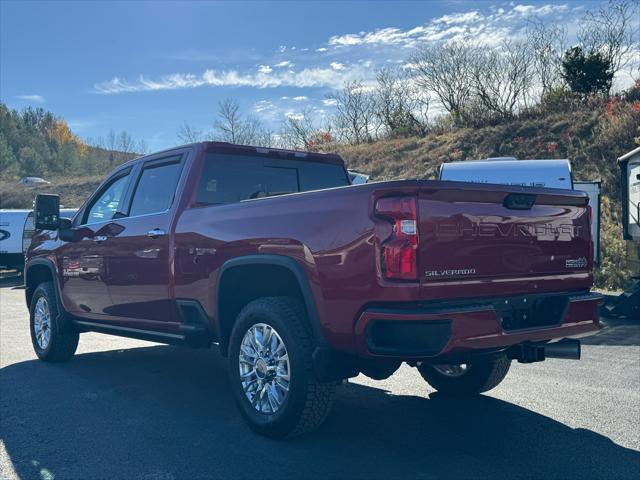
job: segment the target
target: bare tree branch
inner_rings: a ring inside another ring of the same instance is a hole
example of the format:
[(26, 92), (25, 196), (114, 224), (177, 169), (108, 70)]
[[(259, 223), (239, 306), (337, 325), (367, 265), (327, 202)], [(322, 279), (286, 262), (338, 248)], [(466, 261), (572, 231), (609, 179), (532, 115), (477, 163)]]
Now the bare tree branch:
[(376, 128), (375, 103), (370, 92), (365, 89), (364, 85), (359, 81), (345, 83), (347, 84), (341, 89), (328, 97), (336, 101), (336, 109), (335, 122), (338, 135), (350, 143), (358, 144), (372, 141)]
[(204, 139), (202, 130), (196, 128), (186, 122), (185, 121), (178, 131), (177, 135), (181, 142), (186, 144), (199, 142)]
[(638, 39), (640, 16), (640, 3), (636, 0), (610, 0), (606, 8), (602, 7), (595, 11), (588, 11), (583, 18), (578, 38), (587, 51), (598, 52), (610, 63), (614, 74), (626, 66), (629, 60), (629, 53), (639, 48)]
[(433, 92), (436, 96), (446, 111), (450, 113), (456, 123), (463, 122), (464, 107), (472, 95), (471, 73), (473, 60), (474, 48), (465, 42), (452, 42), (427, 46), (420, 49), (410, 59), (418, 86), (427, 92)]

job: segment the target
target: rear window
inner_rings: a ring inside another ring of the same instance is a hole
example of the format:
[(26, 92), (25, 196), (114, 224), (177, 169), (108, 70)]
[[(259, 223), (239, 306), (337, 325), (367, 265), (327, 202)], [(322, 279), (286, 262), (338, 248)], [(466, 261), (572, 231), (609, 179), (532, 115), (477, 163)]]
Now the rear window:
[(197, 200), (199, 204), (226, 204), (245, 200), (348, 185), (348, 180), (343, 166), (325, 163), (217, 154), (207, 154), (199, 186)]

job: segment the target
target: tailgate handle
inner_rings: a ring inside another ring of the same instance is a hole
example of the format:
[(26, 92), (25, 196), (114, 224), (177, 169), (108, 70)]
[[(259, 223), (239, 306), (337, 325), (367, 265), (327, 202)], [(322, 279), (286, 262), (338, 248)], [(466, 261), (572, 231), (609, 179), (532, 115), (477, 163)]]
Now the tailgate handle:
[(530, 210), (535, 203), (536, 196), (531, 194), (509, 194), (504, 198), (503, 202), (503, 206), (508, 209), (517, 210)]

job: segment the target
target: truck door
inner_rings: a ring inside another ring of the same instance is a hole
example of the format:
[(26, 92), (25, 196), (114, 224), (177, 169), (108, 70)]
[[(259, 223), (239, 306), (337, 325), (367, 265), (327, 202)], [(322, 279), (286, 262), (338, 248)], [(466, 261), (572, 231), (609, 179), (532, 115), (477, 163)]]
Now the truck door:
[(82, 233), (77, 240), (66, 244), (61, 248), (62, 292), (64, 303), (68, 310), (80, 317), (100, 319), (106, 314), (105, 309), (112, 305), (107, 286), (107, 274), (104, 261), (102, 245), (108, 236), (104, 233), (112, 228), (113, 218), (123, 207), (130, 181), (131, 167), (116, 172), (103, 185), (90, 201), (75, 227)]
[(109, 317), (109, 321), (133, 328), (172, 331), (178, 319), (170, 295), (171, 271), (171, 248), (170, 233), (174, 200), (183, 165), (182, 155), (173, 155), (168, 157), (147, 160), (140, 166), (132, 192), (129, 210), (127, 215), (112, 222), (109, 229), (104, 230), (105, 240), (101, 246), (111, 304), (105, 311)]

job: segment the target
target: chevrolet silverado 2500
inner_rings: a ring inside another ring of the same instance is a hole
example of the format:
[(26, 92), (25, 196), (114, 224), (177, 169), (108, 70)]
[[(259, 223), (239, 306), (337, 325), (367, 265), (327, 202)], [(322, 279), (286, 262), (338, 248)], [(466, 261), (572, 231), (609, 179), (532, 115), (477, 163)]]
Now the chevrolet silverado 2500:
[(351, 185), (342, 159), (338, 155), (298, 152), (206, 142), (169, 150), (130, 161), (116, 168), (71, 220), (59, 218), (58, 196), (39, 196), (36, 200), (36, 232), (26, 261), (26, 295), (33, 346), (38, 357), (46, 361), (65, 361), (75, 353), (80, 333), (90, 331), (199, 347), (217, 345), (228, 360), (231, 387), (240, 412), (254, 430), (272, 437), (292, 436), (317, 427), (328, 414), (334, 389), (340, 381), (362, 373), (378, 380), (388, 377), (404, 362), (416, 367), (429, 385), (446, 395), (474, 395), (500, 384), (513, 360), (536, 363), (548, 357), (579, 358), (579, 337), (598, 331), (598, 295), (591, 292), (593, 256), (587, 195), (578, 191), (439, 181), (411, 180)]

